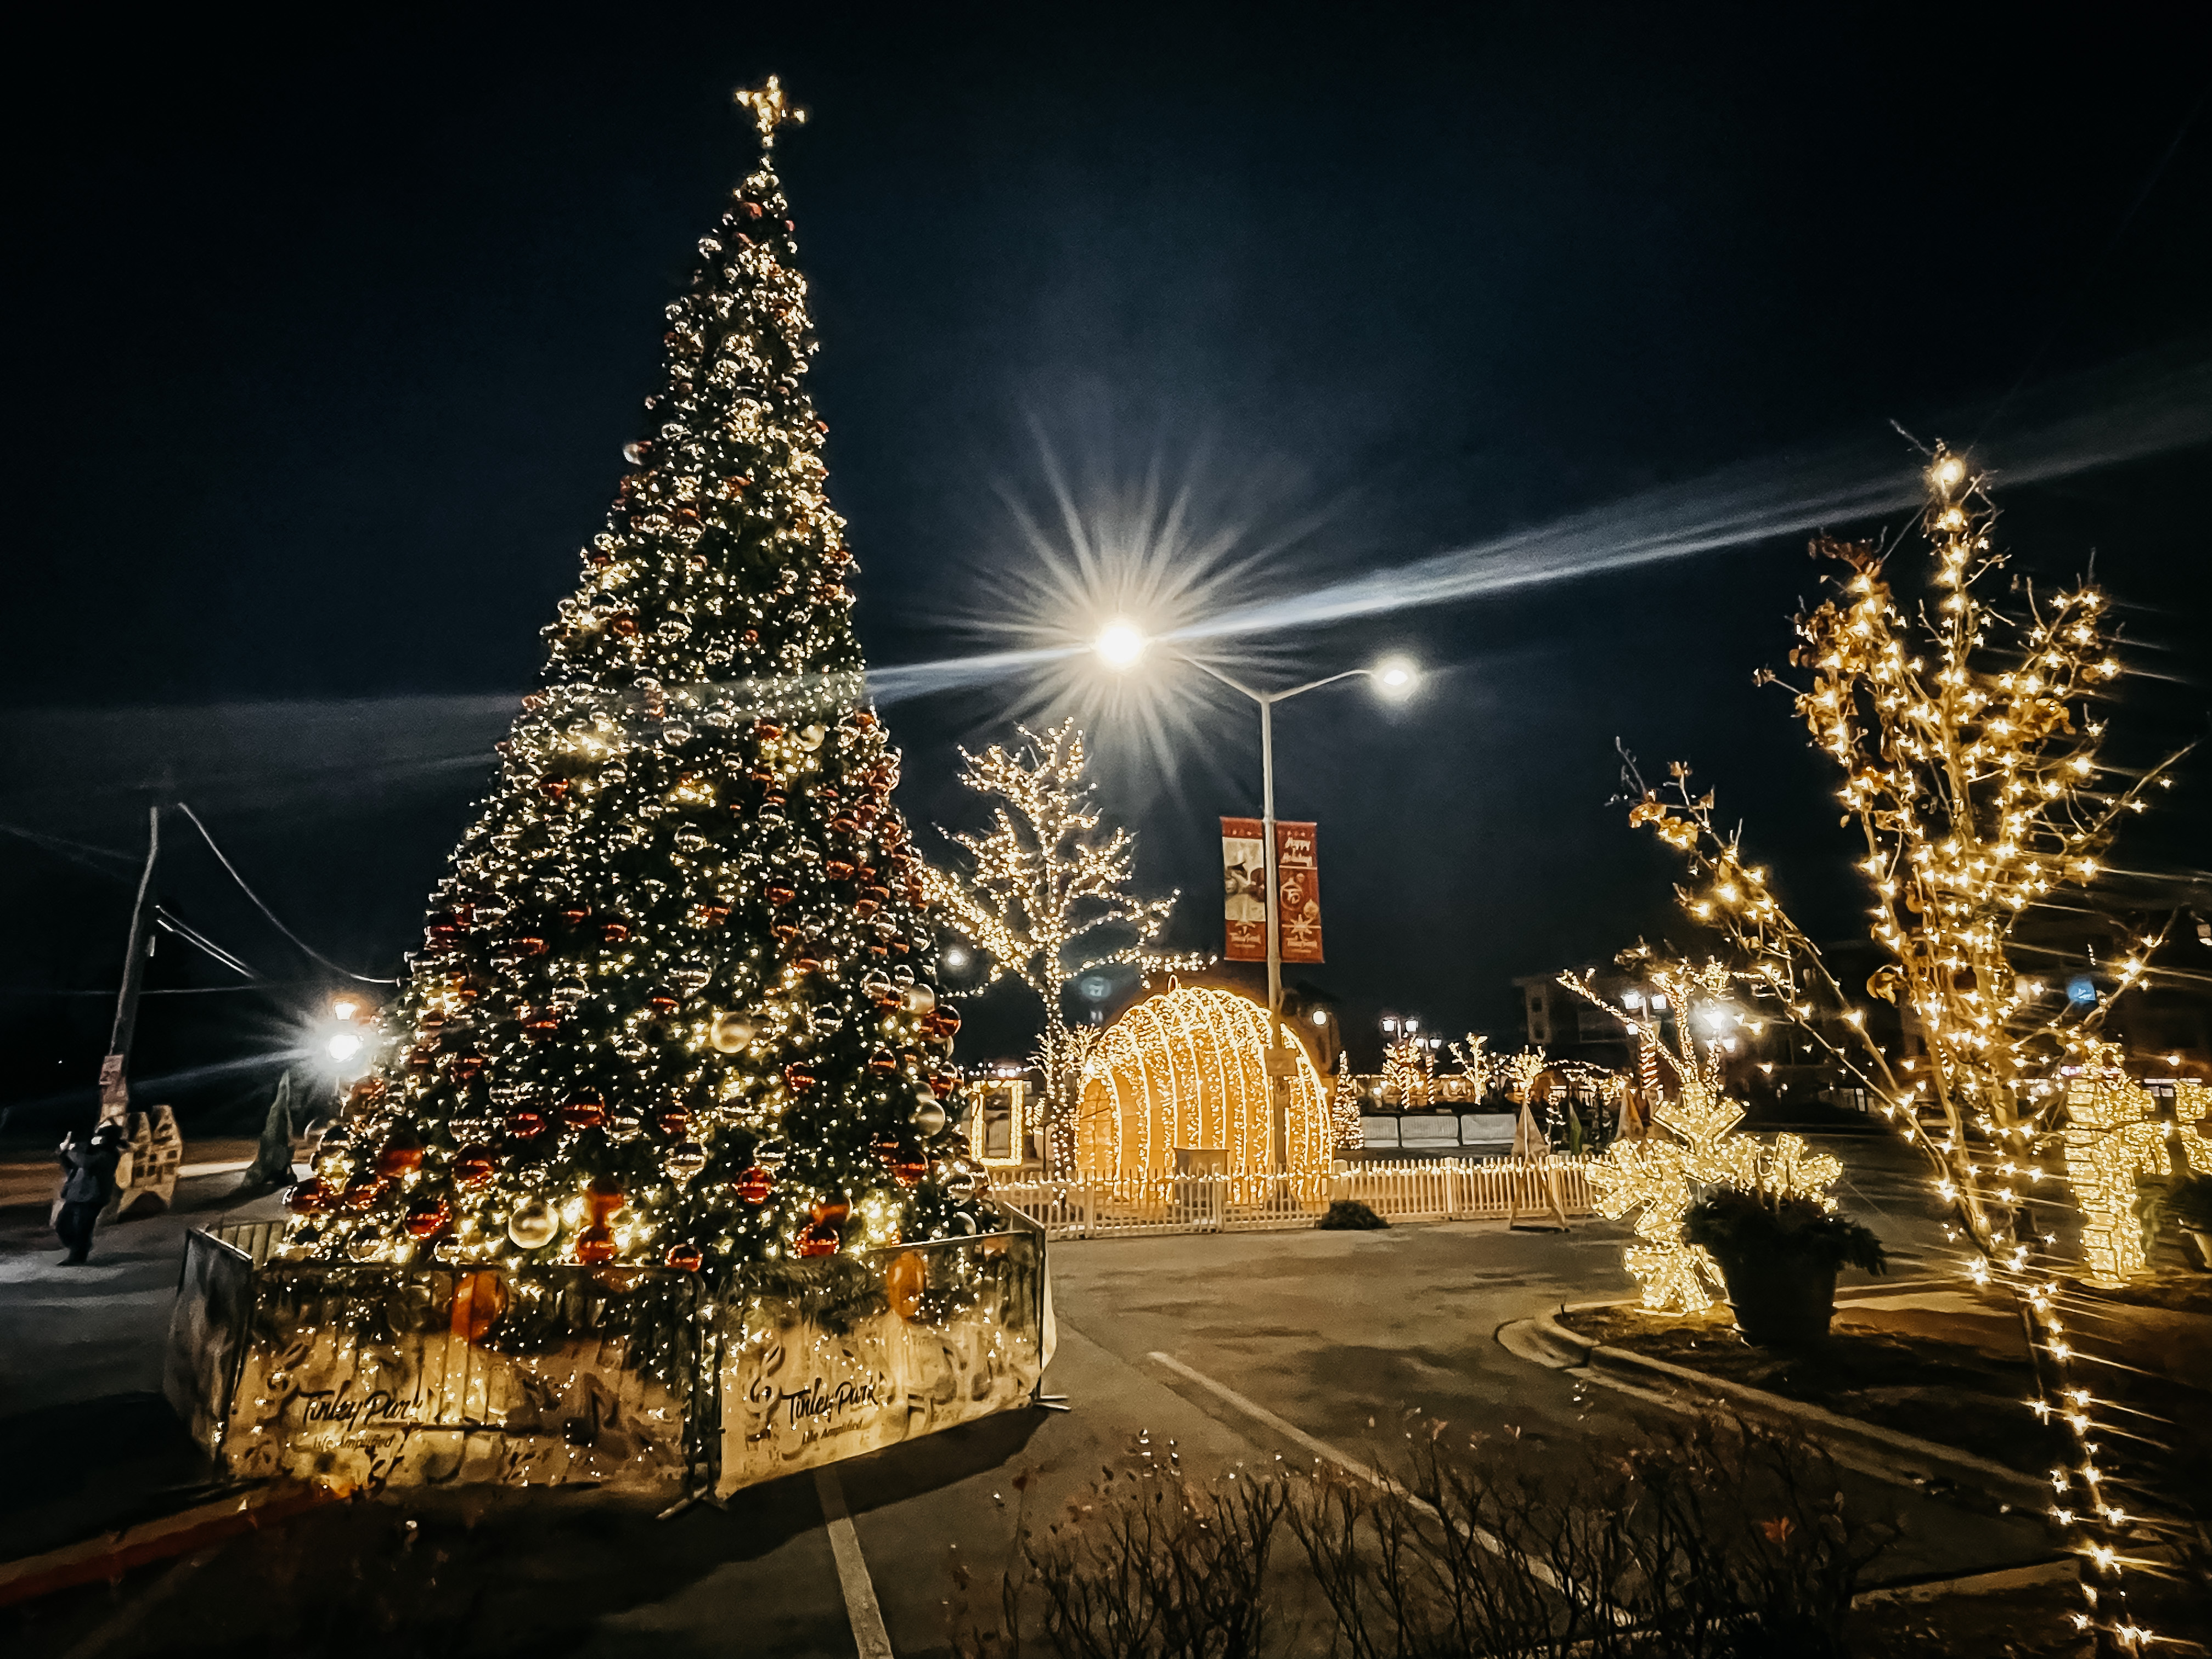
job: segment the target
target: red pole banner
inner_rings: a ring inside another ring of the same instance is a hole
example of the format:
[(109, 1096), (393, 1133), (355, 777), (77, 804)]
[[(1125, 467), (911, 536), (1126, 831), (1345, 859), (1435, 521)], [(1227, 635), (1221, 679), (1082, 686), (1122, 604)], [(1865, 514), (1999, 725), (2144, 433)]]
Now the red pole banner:
[[(1260, 818), (1225, 817), (1221, 818), (1224, 878), (1225, 959), (1262, 963), (1267, 957), (1263, 826)], [(1317, 882), (1316, 826), (1313, 823), (1278, 821), (1276, 825), (1282, 960), (1287, 963), (1319, 963), (1323, 960)]]
[(1312, 823), (1291, 823), (1277, 820), (1276, 836), (1280, 957), (1285, 963), (1320, 963), (1323, 961), (1318, 886), (1316, 825)]

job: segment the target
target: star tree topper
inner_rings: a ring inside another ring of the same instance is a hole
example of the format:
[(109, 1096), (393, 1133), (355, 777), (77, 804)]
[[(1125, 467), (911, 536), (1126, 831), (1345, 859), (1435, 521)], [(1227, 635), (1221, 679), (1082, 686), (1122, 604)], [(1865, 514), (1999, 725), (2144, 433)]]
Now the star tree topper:
[(779, 77), (770, 74), (759, 89), (738, 88), (733, 94), (735, 102), (749, 110), (756, 120), (764, 148), (773, 148), (777, 129), (787, 122), (797, 125), (805, 124), (808, 113), (791, 102), (781, 86)]

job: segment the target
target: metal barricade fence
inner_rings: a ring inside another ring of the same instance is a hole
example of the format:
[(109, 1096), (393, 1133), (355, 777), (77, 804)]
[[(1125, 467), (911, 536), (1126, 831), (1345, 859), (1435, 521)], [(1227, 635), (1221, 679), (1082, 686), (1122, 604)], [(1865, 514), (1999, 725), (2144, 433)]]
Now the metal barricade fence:
[(1587, 1174), (1588, 1157), (1542, 1159), (1432, 1160), (1343, 1165), (1328, 1175), (1259, 1176), (1157, 1175), (1062, 1181), (994, 1182), (990, 1190), (994, 1200), (1027, 1217), (1055, 1239), (1314, 1227), (1334, 1200), (1359, 1200), (1388, 1219), (1430, 1220), (1540, 1217), (1558, 1208), (1571, 1217), (1595, 1212)]

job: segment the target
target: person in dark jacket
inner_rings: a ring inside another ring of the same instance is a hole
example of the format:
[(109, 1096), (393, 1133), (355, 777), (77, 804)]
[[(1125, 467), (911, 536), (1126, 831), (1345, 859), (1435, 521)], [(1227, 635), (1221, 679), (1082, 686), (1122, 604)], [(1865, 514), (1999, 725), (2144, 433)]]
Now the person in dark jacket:
[(63, 1265), (81, 1265), (88, 1260), (95, 1223), (100, 1212), (116, 1194), (115, 1175), (122, 1152), (121, 1126), (103, 1121), (87, 1139), (72, 1131), (61, 1146), (58, 1159), (66, 1176), (53, 1225), (68, 1252)]

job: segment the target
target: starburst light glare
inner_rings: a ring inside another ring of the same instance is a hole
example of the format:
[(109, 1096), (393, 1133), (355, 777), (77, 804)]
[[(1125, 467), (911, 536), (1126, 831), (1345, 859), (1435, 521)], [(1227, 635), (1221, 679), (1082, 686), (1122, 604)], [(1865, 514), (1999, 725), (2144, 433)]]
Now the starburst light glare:
[(1146, 645), (1145, 635), (1134, 624), (1122, 619), (1116, 619), (1102, 630), (1094, 643), (1094, 649), (1109, 665), (1118, 671), (1130, 668), (1142, 657)]
[(362, 1039), (357, 1034), (349, 1031), (337, 1033), (330, 1037), (326, 1044), (326, 1051), (331, 1059), (342, 1062), (351, 1060), (359, 1054), (362, 1045)]

